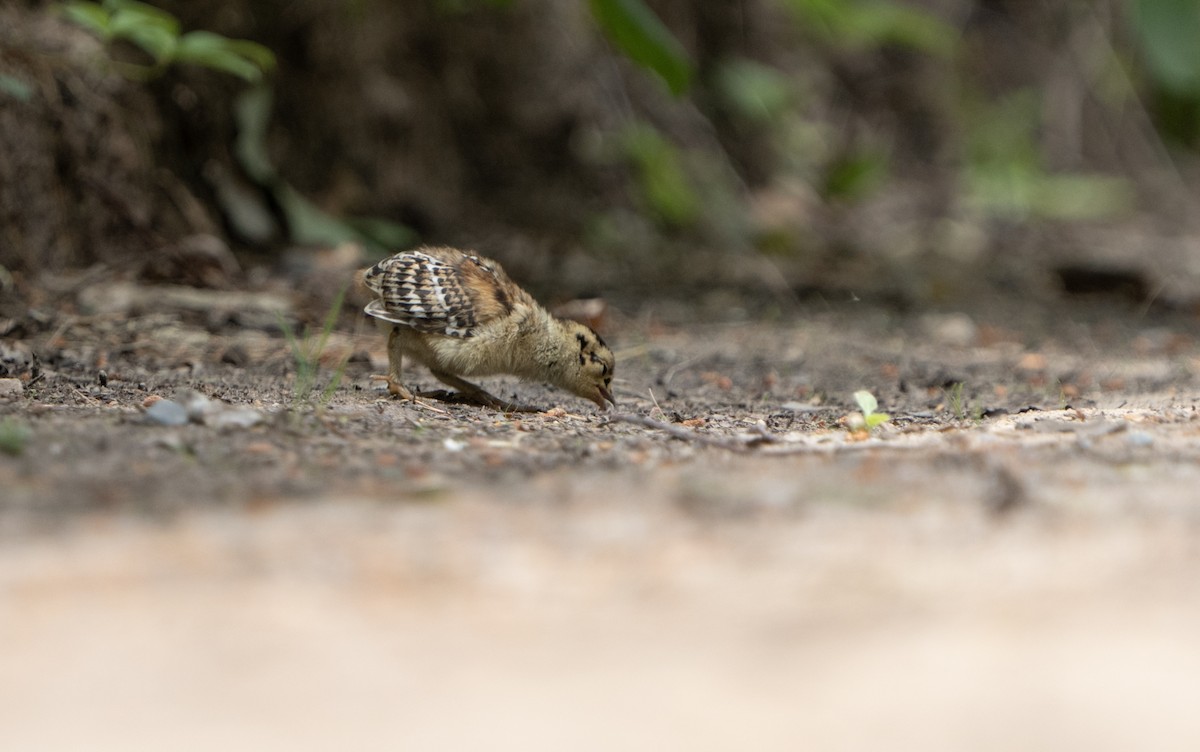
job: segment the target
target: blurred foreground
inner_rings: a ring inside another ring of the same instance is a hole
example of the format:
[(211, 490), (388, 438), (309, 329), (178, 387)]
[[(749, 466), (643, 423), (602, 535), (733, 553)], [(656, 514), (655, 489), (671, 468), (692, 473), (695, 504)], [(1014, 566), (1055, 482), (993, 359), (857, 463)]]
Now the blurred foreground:
[[(921, 460), (884, 451), (864, 458), (717, 461), (621, 475), (557, 471), (529, 483), (471, 484), (427, 505), (336, 497), (259, 512), (203, 510), (166, 525), (121, 517), (91, 521), (62, 534), (6, 546), (0, 556), (0, 737), (7, 749), (154, 750), (388, 748), (402, 749), (657, 750), (795, 749), (797, 744), (828, 750), (1187, 750), (1200, 743), (1200, 665), (1196, 509), (1163, 501), (1189, 497), (1200, 478), (1194, 463), (1104, 468), (1081, 458), (1035, 468), (1028, 476), (1039, 504), (997, 522), (980, 502), (987, 485), (946, 459)], [(704, 511), (703, 494), (733, 502), (729, 510)]]

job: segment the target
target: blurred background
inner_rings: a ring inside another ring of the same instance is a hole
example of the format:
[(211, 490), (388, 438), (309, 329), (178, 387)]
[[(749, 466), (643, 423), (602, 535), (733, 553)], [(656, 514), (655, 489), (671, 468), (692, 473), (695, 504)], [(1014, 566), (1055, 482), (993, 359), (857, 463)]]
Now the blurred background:
[(231, 284), (230, 270), (276, 265), (289, 249), (358, 241), (368, 258), (423, 242), (472, 246), (500, 259), (537, 291), (566, 297), (598, 293), (634, 304), (650, 296), (683, 300), (718, 317), (731, 298), (769, 316), (810, 295), (851, 294), (905, 306), (961, 305), (995, 297), (1039, 300), (1080, 293), (1112, 294), (1143, 304), (1189, 307), (1199, 298), (1200, 264), (1195, 252), (1197, 151), (1200, 133), (1200, 6), (1176, 0), (589, 0), (411, 0), (195, 0), (9, 3), (0, 9), (0, 258), (10, 291), (37, 273), (101, 263), (154, 279), (202, 285)]

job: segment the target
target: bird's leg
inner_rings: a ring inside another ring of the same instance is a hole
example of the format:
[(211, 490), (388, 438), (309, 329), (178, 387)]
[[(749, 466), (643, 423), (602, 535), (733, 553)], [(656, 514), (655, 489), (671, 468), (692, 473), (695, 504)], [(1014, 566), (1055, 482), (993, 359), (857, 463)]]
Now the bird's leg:
[(382, 377), (376, 376), (371, 378), (387, 381), (387, 390), (390, 394), (403, 400), (415, 401), (413, 393), (402, 384), (401, 380), (403, 351), (400, 345), (397, 328), (393, 327), (388, 338), (388, 354), (389, 366), (387, 375)]
[(457, 376), (444, 372), (431, 369), (431, 373), (439, 380), (459, 391), (456, 400), (484, 406), (497, 410), (507, 412), (541, 412), (536, 408), (524, 406), (504, 401), (492, 395), (480, 387)]

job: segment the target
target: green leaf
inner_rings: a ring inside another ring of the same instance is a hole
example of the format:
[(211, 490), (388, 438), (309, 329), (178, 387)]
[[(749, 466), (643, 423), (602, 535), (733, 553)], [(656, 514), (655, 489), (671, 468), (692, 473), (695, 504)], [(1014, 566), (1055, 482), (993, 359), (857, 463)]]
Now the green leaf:
[(135, 33), (141, 30), (155, 29), (158, 33), (164, 33), (173, 37), (178, 37), (180, 30), (179, 22), (175, 17), (155, 8), (138, 3), (124, 3), (112, 10), (110, 23), (110, 27), (115, 37)]
[(179, 22), (175, 17), (157, 8), (128, 0), (106, 2), (105, 6), (110, 12), (109, 32), (111, 39), (125, 39), (139, 46), (159, 64), (169, 63), (180, 32)]
[(259, 65), (241, 54), (230, 45), (232, 41), (220, 35), (204, 31), (194, 31), (184, 35), (179, 41), (174, 57), (176, 62), (195, 64), (232, 74), (250, 82), (256, 82), (261, 79), (263, 71)]
[(1135, 0), (1132, 7), (1136, 31), (1149, 68), (1157, 81), (1165, 88), (1178, 94), (1200, 96), (1200, 5), (1193, 0)]
[(233, 39), (227, 39), (226, 44), (229, 50), (239, 55), (257, 66), (264, 73), (273, 70), (276, 64), (276, 58), (273, 52), (266, 46), (249, 40)]
[(877, 401), (873, 394), (866, 390), (860, 390), (855, 392), (853, 396), (864, 416), (868, 417), (876, 411), (878, 407)]
[(103, 0), (103, 7), (112, 15), (119, 13), (127, 13), (143, 18), (145, 23), (157, 25), (172, 31), (177, 34), (180, 29), (178, 19), (170, 13), (155, 6), (135, 0)]
[(111, 38), (110, 21), (110, 14), (102, 7), (96, 3), (83, 0), (73, 0), (61, 6), (61, 11), (68, 20), (91, 31), (106, 41)]
[(891, 416), (886, 413), (874, 413), (874, 412), (864, 416), (864, 420), (868, 430), (872, 430), (878, 426), (891, 420)]
[(98, 4), (84, 0), (73, 0), (60, 6), (61, 13), (70, 21), (87, 29), (105, 40), (110, 39), (110, 14)]
[(688, 87), (693, 74), (693, 66), (683, 47), (667, 28), (641, 0), (590, 0), (590, 8), (597, 23), (612, 42), (636, 63), (660, 76), (674, 95), (682, 94)]

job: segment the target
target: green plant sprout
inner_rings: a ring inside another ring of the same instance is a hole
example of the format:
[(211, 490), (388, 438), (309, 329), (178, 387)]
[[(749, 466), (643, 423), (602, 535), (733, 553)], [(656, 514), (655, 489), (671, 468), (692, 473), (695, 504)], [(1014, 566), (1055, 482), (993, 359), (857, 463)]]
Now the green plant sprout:
[(171, 64), (193, 64), (232, 74), (250, 82), (258, 82), (275, 64), (274, 54), (265, 46), (251, 41), (232, 39), (207, 31), (181, 33), (180, 22), (175, 16), (161, 9), (133, 0), (70, 0), (60, 7), (64, 17), (95, 34), (108, 45), (119, 40), (130, 42), (148, 54), (155, 61), (151, 67), (122, 62), (121, 69), (148, 78), (159, 75)]
[(954, 382), (948, 389), (944, 390), (948, 410), (958, 420), (970, 419), (977, 423), (982, 421), (984, 410), (982, 405), (978, 403), (973, 403), (965, 397), (965, 384), (961, 382)]
[[(279, 323), (290, 348), (296, 367), (296, 376), (293, 394), (294, 405), (312, 404), (320, 365), (320, 357), (324, 351), (341, 310), (347, 288), (345, 284), (337, 295), (324, 319), (321, 330), (315, 339), (307, 330), (303, 337), (298, 337), (291, 325), (278, 313)], [(348, 353), (340, 359), (328, 384), (321, 392), (315, 403), (321, 407), (326, 406), (341, 382), (349, 359)]]
[(949, 410), (956, 418), (961, 420), (966, 417), (967, 407), (964, 397), (964, 382), (954, 382), (945, 392)]
[(862, 426), (855, 426), (856, 421), (851, 420), (850, 425), (852, 429), (864, 428), (868, 432), (891, 420), (891, 416), (886, 413), (878, 412), (878, 403), (875, 397), (870, 391), (860, 390), (855, 392), (853, 396), (861, 411)]

